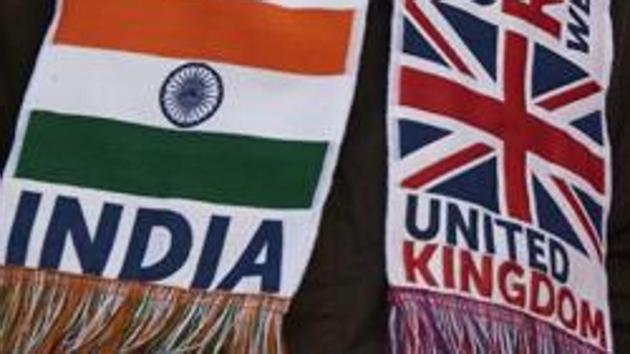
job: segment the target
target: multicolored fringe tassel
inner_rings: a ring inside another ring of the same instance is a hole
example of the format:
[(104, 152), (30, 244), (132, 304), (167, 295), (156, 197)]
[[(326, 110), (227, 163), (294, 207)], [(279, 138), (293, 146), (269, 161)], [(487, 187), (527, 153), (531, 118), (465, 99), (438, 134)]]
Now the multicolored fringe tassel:
[(53, 353), (190, 353), (279, 354), (284, 352), (281, 336), (282, 318), (288, 307), (288, 301), (264, 295), (238, 295), (218, 292), (214, 293), (184, 291), (179, 289), (147, 285), (131, 282), (110, 281), (51, 272), (20, 269), (0, 268), (0, 354)]
[(391, 354), (578, 354), (603, 354), (607, 352), (582, 342), (549, 325), (535, 319), (521, 312), (456, 296), (415, 290), (395, 289), (390, 292), (391, 311), (389, 323)]

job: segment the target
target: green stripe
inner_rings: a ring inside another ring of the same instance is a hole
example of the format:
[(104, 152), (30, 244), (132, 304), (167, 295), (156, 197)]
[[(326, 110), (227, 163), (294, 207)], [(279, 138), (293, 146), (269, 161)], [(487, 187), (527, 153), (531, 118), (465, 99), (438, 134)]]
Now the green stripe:
[(224, 204), (273, 208), (307, 208), (311, 206), (314, 193), (317, 186), (328, 144), (267, 139), (235, 135), (165, 130), (111, 120), (36, 111), (31, 116), (17, 172), (18, 177), (62, 184), (154, 197), (189, 199)]

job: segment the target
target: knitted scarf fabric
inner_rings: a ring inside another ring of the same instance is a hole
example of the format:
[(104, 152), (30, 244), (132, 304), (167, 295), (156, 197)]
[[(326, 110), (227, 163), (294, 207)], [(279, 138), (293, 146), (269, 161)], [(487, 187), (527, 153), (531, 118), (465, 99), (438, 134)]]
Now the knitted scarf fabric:
[(353, 96), (368, 0), (59, 0), (56, 15), (41, 50), (21, 114), (14, 147), (0, 186), (0, 353), (282, 353), (281, 321), (299, 284), (311, 254)]
[(398, 354), (490, 353), (495, 354), (557, 354), (612, 353), (612, 345), (605, 264), (606, 250), (606, 222), (611, 194), (610, 150), (605, 121), (605, 103), (612, 53), (612, 36), (608, 1), (521, 0), (397, 0), (394, 12), (388, 125), (390, 146), (387, 233), (388, 274), (391, 287), (391, 352)]

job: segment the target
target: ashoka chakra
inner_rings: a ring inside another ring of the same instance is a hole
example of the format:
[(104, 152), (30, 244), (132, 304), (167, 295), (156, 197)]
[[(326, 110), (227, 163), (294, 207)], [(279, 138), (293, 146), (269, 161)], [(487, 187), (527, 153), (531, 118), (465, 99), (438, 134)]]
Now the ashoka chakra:
[(207, 120), (212, 117), (222, 103), (223, 97), (223, 83), (218, 73), (206, 64), (196, 63), (189, 63), (175, 69), (166, 79), (160, 91), (160, 102), (163, 113), (172, 123), (180, 127), (190, 127), (195, 126)]

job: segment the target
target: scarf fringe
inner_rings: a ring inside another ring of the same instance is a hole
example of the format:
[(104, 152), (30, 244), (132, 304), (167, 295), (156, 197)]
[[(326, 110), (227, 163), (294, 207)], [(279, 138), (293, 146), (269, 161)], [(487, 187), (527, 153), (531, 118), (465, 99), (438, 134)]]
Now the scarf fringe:
[(221, 292), (191, 292), (178, 289), (128, 282), (115, 281), (76, 276), (52, 272), (0, 267), (0, 354), (99, 353), (165, 353), (252, 354), (284, 354), (281, 332), (283, 316), (288, 308), (288, 300), (262, 295), (238, 295)]
[(450, 295), (442, 295), (425, 291), (402, 289), (395, 289), (390, 292), (391, 309), (389, 322), (390, 342), (390, 354), (450, 354), (454, 353), (469, 354), (605, 354), (606, 352), (561, 332), (549, 325), (520, 313), (508, 309)]

